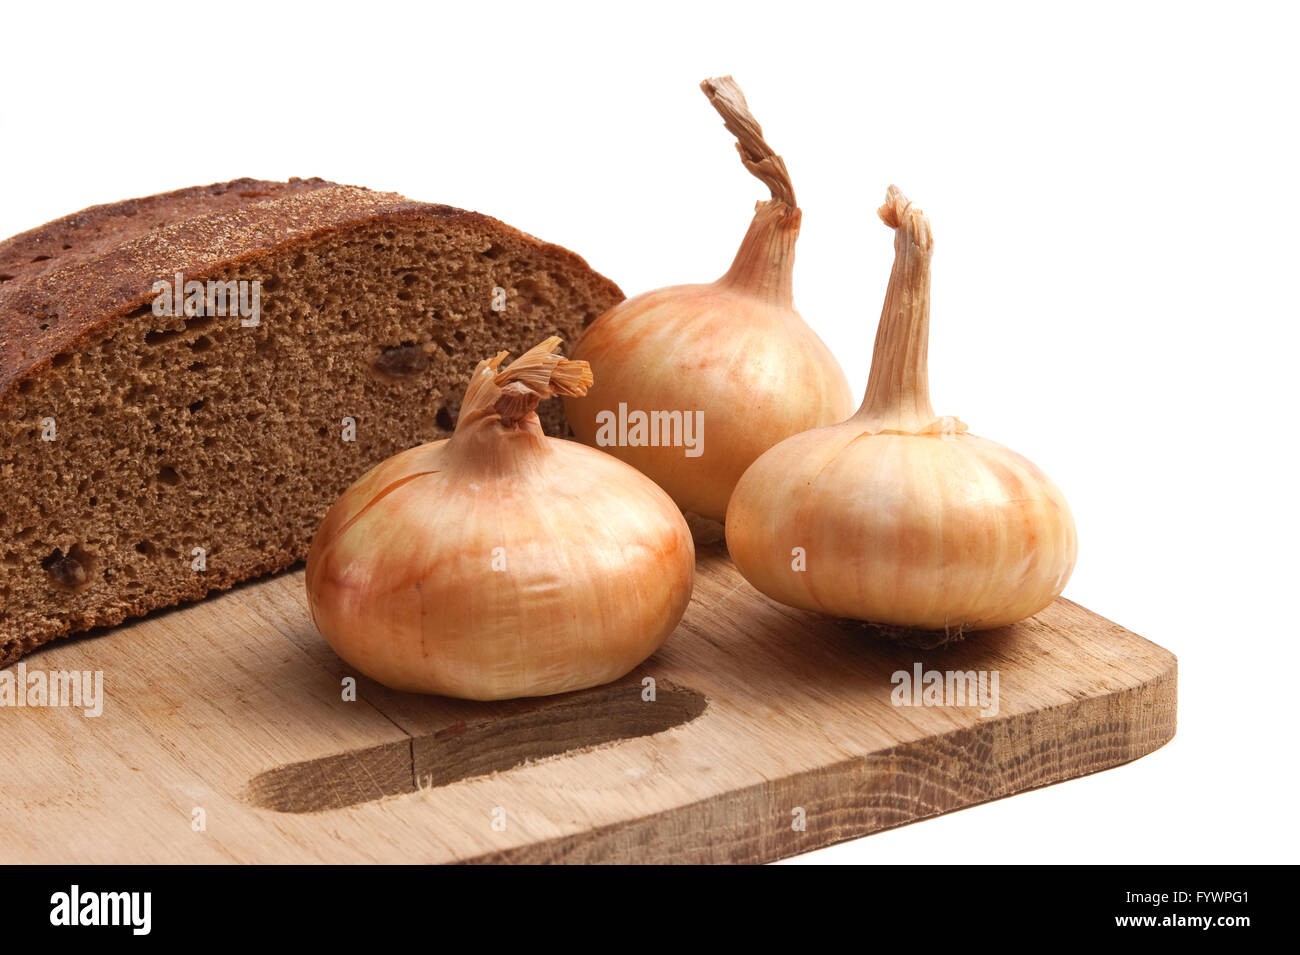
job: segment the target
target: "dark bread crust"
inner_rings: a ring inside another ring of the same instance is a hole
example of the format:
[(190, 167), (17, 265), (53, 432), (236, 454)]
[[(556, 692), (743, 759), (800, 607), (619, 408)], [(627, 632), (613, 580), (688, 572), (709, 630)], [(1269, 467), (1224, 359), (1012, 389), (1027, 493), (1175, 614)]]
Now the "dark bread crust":
[(154, 228), (198, 215), (246, 206), (259, 201), (337, 184), (320, 178), (303, 179), (295, 178), (283, 182), (242, 178), (228, 182), (190, 187), (160, 194), (92, 206), (0, 241), (0, 274), (14, 275), (18, 272), (43, 272), (60, 265), (90, 257), (96, 249), (100, 251)]
[[(490, 217), (444, 205), (412, 201), (399, 195), (312, 179), (278, 183), (243, 179), (87, 209), (0, 243), (0, 274), (13, 276), (0, 284), (0, 410), (20, 380), (40, 373), (56, 355), (78, 349), (87, 340), (108, 333), (133, 312), (153, 303), (152, 284), (183, 272), (187, 279), (203, 281), (212, 273), (262, 253), (308, 243), (329, 231), (391, 218), (468, 218), (491, 230), (527, 238), (546, 254), (565, 260), (569, 267), (590, 271), (585, 259), (561, 247), (547, 244)], [(43, 265), (30, 261), (80, 238), (88, 231), (95, 241), (79, 250), (76, 245), (50, 267), (24, 270), (22, 261), (30, 251), (47, 249), (27, 259), (27, 265)], [(612, 295), (623, 298), (617, 286), (603, 277)]]
[(244, 178), (230, 182), (188, 188), (152, 196), (93, 206), (0, 241), (0, 289), (8, 282), (22, 283), (41, 275), (72, 264), (87, 261), (145, 232), (197, 216), (241, 208), (276, 197), (336, 185), (323, 179), (293, 179), (284, 183)]

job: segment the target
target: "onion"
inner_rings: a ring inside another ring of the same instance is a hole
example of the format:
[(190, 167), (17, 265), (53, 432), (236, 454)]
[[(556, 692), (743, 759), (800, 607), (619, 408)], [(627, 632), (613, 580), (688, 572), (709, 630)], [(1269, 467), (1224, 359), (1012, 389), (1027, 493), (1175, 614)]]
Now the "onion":
[(684, 510), (721, 522), (731, 493), (742, 473), (764, 451), (790, 435), (845, 419), (853, 409), (846, 377), (826, 346), (793, 308), (792, 267), (801, 216), (784, 162), (767, 146), (738, 86), (728, 77), (705, 81), (701, 86), (736, 138), (744, 166), (771, 188), (771, 200), (757, 203), (755, 216), (728, 273), (714, 283), (670, 287), (644, 294), (612, 307), (583, 332), (573, 356), (590, 362), (598, 382), (585, 398), (565, 398), (567, 419), (579, 441), (604, 449), (655, 479)]
[(789, 438), (764, 454), (745, 472), (730, 502), (726, 523), (727, 546), (740, 572), (756, 589), (790, 606), (914, 630), (941, 632), (945, 638), (1016, 622), (1041, 610), (1061, 593), (1075, 564), (1077, 545), (1074, 522), (1061, 492), (1035, 465), (1010, 449), (971, 434), (956, 418), (936, 416), (930, 404), (927, 361), (932, 236), (928, 220), (892, 185), (880, 217), (895, 230), (895, 260), (876, 340), (867, 391), (860, 409), (849, 421)]
[(622, 676), (653, 653), (675, 628), (690, 599), (694, 576), (694, 545), (685, 520), (670, 498), (643, 474), (600, 451), (544, 435), (534, 409), (544, 396), (581, 394), (592, 382), (588, 365), (554, 355), (561, 339), (550, 338), (500, 371), (505, 352), (477, 366), (452, 437), (397, 454), (361, 477), (330, 510), (313, 541), (307, 563), (307, 597), (316, 626), (341, 658), (366, 675), (397, 689), (477, 699), (546, 695), (598, 685)]

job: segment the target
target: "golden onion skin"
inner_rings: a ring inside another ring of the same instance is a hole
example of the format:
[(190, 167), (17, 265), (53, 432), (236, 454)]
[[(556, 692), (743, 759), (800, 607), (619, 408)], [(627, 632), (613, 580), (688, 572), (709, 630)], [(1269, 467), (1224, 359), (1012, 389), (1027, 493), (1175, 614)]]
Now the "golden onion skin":
[(689, 458), (681, 447), (600, 447), (655, 480), (685, 510), (721, 522), (733, 487), (750, 464), (780, 440), (806, 430), (842, 421), (852, 413), (853, 402), (845, 374), (820, 338), (790, 309), (718, 283), (660, 289), (616, 305), (583, 332), (572, 357), (589, 362), (597, 379), (585, 398), (565, 398), (566, 415), (578, 441), (597, 447), (597, 415), (602, 411), (617, 412), (620, 402), (630, 410), (703, 412), (702, 455)]
[[(1077, 538), (1073, 519), (1062, 493), (1032, 462), (993, 441), (969, 434), (865, 434), (851, 422), (795, 436), (768, 451), (742, 477), (731, 500), (726, 523), (727, 548), (741, 573), (757, 589), (783, 604), (823, 613), (920, 630), (955, 631), (997, 628), (1034, 615), (1062, 592), (1077, 559)], [(801, 547), (806, 569), (795, 569)]]
[(590, 687), (618, 679), (652, 654), (670, 634), (688, 606), (694, 581), (694, 544), (685, 519), (666, 493), (634, 469), (600, 451), (545, 436), (534, 409), (544, 396), (581, 393), (592, 383), (588, 366), (556, 355), (561, 340), (553, 336), (500, 371), (505, 352), (480, 363), (470, 382), (453, 437), (399, 453), (362, 476), (328, 512), (309, 549), (306, 576), (308, 602), (316, 626), (337, 654), (360, 672), (394, 689), (484, 700), (547, 695)]
[[(448, 440), (403, 452), (369, 472), (330, 511), (308, 554), (308, 601), (318, 629), (340, 657), (365, 675), (396, 689), (484, 700), (555, 694), (602, 684), (621, 677), (651, 655), (672, 632), (689, 602), (694, 579), (694, 547), (687, 525), (671, 499), (649, 480), (606, 454), (573, 443), (545, 439), (551, 446), (545, 454), (468, 474), (447, 455)], [(493, 570), (494, 554), (504, 559), (504, 570)], [(520, 514), (537, 514), (536, 522), (517, 519)]]
[(895, 257), (876, 338), (866, 393), (860, 407), (850, 420), (789, 438), (762, 455), (739, 481), (726, 512), (726, 540), (741, 575), (767, 596), (795, 607), (907, 629), (952, 633), (1001, 627), (1038, 613), (1062, 592), (1078, 555), (1075, 522), (1061, 493), (1045, 474), (1024, 457), (990, 440), (967, 433), (964, 422), (934, 413), (929, 397), (928, 350), (933, 236), (928, 219), (893, 185), (878, 213), (894, 233)]

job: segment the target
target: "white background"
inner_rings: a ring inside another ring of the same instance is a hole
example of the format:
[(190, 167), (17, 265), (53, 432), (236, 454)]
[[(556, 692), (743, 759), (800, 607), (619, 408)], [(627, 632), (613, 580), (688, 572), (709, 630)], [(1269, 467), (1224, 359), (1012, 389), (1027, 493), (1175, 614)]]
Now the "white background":
[(740, 168), (730, 137), (696, 86), (706, 76), (733, 72), (792, 174), (805, 218), (796, 271), (796, 302), (861, 390), (891, 258), (891, 235), (873, 213), (892, 181), (930, 214), (936, 236), (930, 368), (935, 409), (1035, 459), (1067, 493), (1081, 531), (1080, 561), (1065, 594), (1176, 652), (1180, 660), (1180, 730), (1171, 745), (1128, 766), (804, 856), (823, 862), (1143, 862), (1296, 861), (1294, 703), (1297, 689), (1295, 423), (1300, 198), (1295, 7), (1258, 4), (896, 4), (444, 4), (405, 8), (370, 0), (362, 4), (233, 4), (185, 12), (177, 5), (8, 5), (0, 52), (0, 234), (11, 234), (91, 204), (238, 177), (320, 176), (483, 211), (578, 252), (629, 292), (715, 277), (726, 269), (763, 188)]

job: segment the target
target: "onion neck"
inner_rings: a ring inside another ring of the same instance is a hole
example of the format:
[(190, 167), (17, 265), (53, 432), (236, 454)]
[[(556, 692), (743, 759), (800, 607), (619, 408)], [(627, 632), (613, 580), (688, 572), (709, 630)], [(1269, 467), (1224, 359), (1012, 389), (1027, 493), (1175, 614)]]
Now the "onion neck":
[(729, 270), (716, 284), (782, 308), (793, 309), (793, 268), (796, 242), (799, 234), (801, 211), (777, 199), (757, 203), (754, 217)]
[(513, 459), (518, 453), (527, 456), (546, 452), (546, 438), (535, 410), (542, 399), (554, 396), (583, 396), (593, 382), (588, 362), (567, 360), (557, 353), (562, 340), (552, 336), (526, 352), (508, 366), (500, 369), (507, 353), (503, 352), (479, 363), (469, 384), (449, 446), (452, 460), (491, 467)]
[(868, 384), (864, 399), (854, 419), (872, 433), (890, 432), (912, 434), (964, 430), (966, 426), (950, 418), (938, 419), (931, 405), (928, 376), (928, 344), (930, 315), (931, 261), (934, 243), (928, 220), (892, 185), (885, 205), (878, 211), (883, 221), (895, 229), (895, 258), (876, 336)]

